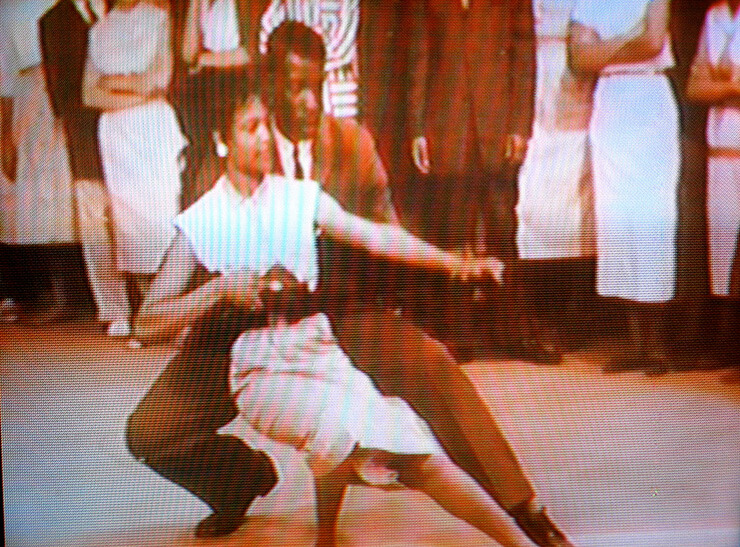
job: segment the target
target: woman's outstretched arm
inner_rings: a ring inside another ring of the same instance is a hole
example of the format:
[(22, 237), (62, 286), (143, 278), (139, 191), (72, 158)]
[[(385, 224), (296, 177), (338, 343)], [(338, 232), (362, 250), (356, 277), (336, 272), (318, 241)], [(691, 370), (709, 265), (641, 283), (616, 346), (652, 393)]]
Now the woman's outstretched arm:
[(502, 283), (504, 263), (494, 257), (474, 259), (447, 252), (419, 238), (397, 225), (373, 222), (351, 214), (344, 210), (332, 198), (325, 194), (321, 194), (317, 224), (329, 235), (336, 239), (352, 245), (361, 247), (376, 255), (414, 266), (445, 271), (455, 277), (466, 279), (489, 275)]

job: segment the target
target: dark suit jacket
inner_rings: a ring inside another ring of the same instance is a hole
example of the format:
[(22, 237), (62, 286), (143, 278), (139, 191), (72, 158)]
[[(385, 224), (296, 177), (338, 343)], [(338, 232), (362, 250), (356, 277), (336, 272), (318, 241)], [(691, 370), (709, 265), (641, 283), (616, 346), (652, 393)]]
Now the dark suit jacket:
[(73, 176), (77, 179), (102, 179), (102, 171), (98, 149), (97, 133), (98, 111), (82, 106), (82, 85), (88, 45), (88, 36), (89, 26), (76, 9), (72, 0), (61, 0), (42, 17), (40, 24), (43, 61), (47, 87), (55, 115), (63, 120), (67, 134)]
[(376, 221), (396, 222), (397, 218), (390, 194), (387, 174), (378, 154), (370, 132), (352, 119), (340, 118), (324, 115), (320, 123), (318, 134), (314, 147), (314, 161), (312, 178), (319, 181), (325, 191), (332, 196), (348, 211), (356, 215)]
[[(311, 177), (347, 211), (361, 217), (380, 222), (398, 222), (388, 185), (388, 178), (369, 131), (352, 119), (338, 118), (324, 114), (314, 146), (314, 160)], [(358, 250), (321, 238), (319, 242), (321, 282), (322, 292), (327, 295), (327, 300), (340, 307), (350, 300), (375, 300), (389, 290), (387, 284), (382, 288), (378, 286), (377, 279), (384, 276), (377, 270), (385, 268), (383, 263), (370, 258), (365, 251)]]
[(520, 134), (527, 138), (531, 132), (535, 83), (535, 54), (533, 14), (531, 0), (471, 0), (467, 11), (462, 8), (461, 0), (417, 0), (406, 4), (411, 11), (408, 106), (411, 137), (425, 135), (429, 141), (432, 172), (438, 175), (467, 174), (464, 155), (459, 150), (464, 146), (471, 116), (475, 124), (479, 156), (485, 169), (496, 173), (502, 165), (505, 135)]

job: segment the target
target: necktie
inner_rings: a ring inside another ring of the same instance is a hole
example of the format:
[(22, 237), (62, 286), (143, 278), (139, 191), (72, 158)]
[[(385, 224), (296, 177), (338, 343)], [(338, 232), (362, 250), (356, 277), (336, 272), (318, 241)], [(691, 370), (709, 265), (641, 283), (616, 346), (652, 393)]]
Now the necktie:
[(299, 160), (299, 148), (296, 142), (293, 149), (293, 156), (295, 168), (295, 177), (297, 180), (301, 180), (305, 178), (301, 164)]

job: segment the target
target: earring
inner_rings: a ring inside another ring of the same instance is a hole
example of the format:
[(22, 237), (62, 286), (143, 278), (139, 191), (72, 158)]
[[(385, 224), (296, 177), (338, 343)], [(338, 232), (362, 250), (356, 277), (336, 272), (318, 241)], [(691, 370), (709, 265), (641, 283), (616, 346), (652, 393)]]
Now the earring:
[(226, 158), (228, 155), (228, 148), (226, 144), (221, 139), (219, 133), (214, 131), (212, 134), (212, 138), (215, 145), (216, 151), (217, 156), (221, 158)]

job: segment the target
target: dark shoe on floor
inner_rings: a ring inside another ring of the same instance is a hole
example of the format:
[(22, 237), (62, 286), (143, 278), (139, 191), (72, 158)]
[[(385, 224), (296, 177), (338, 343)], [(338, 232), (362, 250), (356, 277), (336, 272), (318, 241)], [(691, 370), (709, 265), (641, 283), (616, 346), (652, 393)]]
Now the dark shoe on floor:
[(245, 511), (241, 512), (233, 512), (219, 511), (213, 513), (201, 521), (197, 526), (195, 530), (195, 536), (202, 539), (209, 538), (215, 538), (229, 535), (238, 529), (245, 521)]
[(636, 351), (623, 354), (621, 354), (608, 360), (608, 361), (602, 368), (603, 373), (617, 373), (634, 371), (639, 370), (643, 370), (649, 362), (649, 358), (645, 352)]
[(536, 364), (549, 365), (554, 365), (559, 364), (562, 358), (562, 354), (552, 348), (547, 347), (536, 339), (532, 339), (524, 341), (513, 350), (513, 356)]
[(548, 517), (545, 507), (538, 510), (532, 510), (529, 506), (529, 502), (524, 502), (510, 511), (510, 513), (522, 531), (536, 544), (541, 547), (575, 547)]
[(257, 491), (250, 491), (238, 506), (215, 511), (210, 515), (201, 521), (196, 527), (194, 533), (196, 537), (201, 539), (223, 537), (231, 534), (237, 530), (246, 520), (245, 516), (249, 507), (257, 497), (265, 496), (270, 492), (277, 482), (277, 478), (274, 474), (272, 481), (261, 485)]

